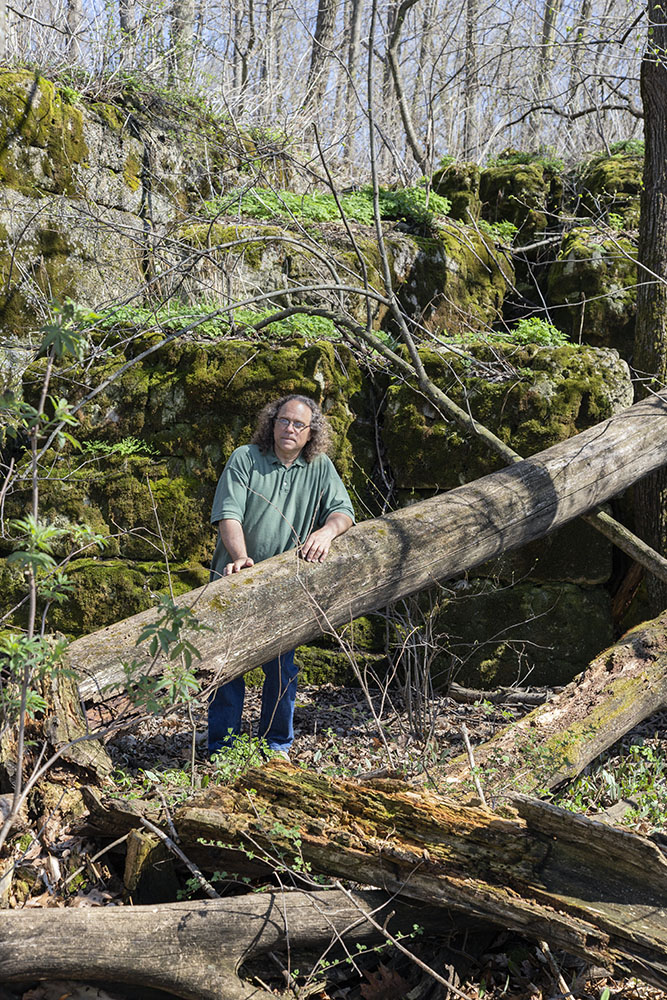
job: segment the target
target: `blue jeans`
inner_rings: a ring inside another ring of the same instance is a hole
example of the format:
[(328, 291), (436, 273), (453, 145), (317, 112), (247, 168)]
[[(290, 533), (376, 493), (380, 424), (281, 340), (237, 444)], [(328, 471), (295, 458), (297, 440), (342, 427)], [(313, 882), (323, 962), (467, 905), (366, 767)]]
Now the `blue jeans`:
[[(288, 751), (293, 741), (293, 716), (296, 697), (298, 668), (294, 665), (294, 649), (264, 664), (263, 669), (265, 676), (262, 692), (262, 700), (258, 736), (265, 739), (270, 749)], [(208, 749), (210, 755), (225, 746), (231, 745), (240, 733), (245, 690), (245, 679), (241, 676), (217, 688), (208, 708)]]

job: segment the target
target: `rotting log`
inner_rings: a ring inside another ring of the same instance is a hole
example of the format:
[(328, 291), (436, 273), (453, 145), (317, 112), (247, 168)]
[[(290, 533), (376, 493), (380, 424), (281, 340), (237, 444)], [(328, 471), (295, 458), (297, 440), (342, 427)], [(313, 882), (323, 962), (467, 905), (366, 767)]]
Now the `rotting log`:
[[(393, 781), (376, 781), (363, 785), (302, 771), (286, 763), (273, 761), (266, 767), (249, 771), (231, 788), (210, 786), (198, 798), (177, 811), (172, 819), (185, 852), (208, 842), (208, 870), (218, 867), (220, 843), (268, 860), (283, 873), (293, 866), (377, 886), (407, 899), (450, 910), (514, 930), (530, 938), (547, 940), (554, 946), (623, 975), (634, 975), (663, 989), (667, 986), (667, 862), (656, 842), (522, 796), (512, 796), (503, 812), (467, 805)], [(113, 802), (102, 803), (94, 792), (89, 804), (93, 822), (115, 834)]]
[(357, 942), (370, 946), (385, 939), (363, 915), (377, 911), (375, 918), (382, 924), (397, 907), (387, 904), (386, 894), (380, 892), (346, 893), (336, 890), (313, 892), (271, 892), (226, 899), (148, 906), (13, 910), (0, 910), (0, 982), (8, 983), (48, 978), (61, 978), (90, 982), (107, 981), (160, 989), (188, 1000), (259, 1000), (275, 998), (275, 994), (240, 980), (238, 970), (243, 963), (269, 953), (318, 949), (318, 955), (331, 946), (347, 946), (348, 953), (355, 955)]
[[(386, 516), (357, 525), (340, 540), (324, 564), (308, 565), (293, 550), (181, 597), (180, 604), (191, 604), (198, 618), (212, 629), (197, 635), (202, 677), (216, 685), (243, 673), (251, 667), (353, 619), (534, 540), (607, 501), (651, 471), (667, 463), (667, 393), (661, 393), (545, 451), (474, 482)], [(144, 658), (148, 666), (148, 653), (137, 652), (136, 641), (144, 625), (155, 620), (155, 612), (150, 610), (75, 641), (69, 648), (69, 662), (82, 678), (80, 693), (85, 700), (101, 699), (110, 684), (122, 685), (121, 661)]]
[[(579, 774), (588, 764), (645, 718), (667, 706), (667, 611), (660, 616), (629, 631), (613, 646), (604, 651), (579, 675), (550, 700), (475, 748), (474, 758), (481, 782), (491, 795), (501, 795), (509, 789), (536, 795), (554, 789)], [(470, 784), (470, 766), (467, 756), (462, 755), (436, 771), (429, 771), (429, 777), (441, 782), (449, 795)]]

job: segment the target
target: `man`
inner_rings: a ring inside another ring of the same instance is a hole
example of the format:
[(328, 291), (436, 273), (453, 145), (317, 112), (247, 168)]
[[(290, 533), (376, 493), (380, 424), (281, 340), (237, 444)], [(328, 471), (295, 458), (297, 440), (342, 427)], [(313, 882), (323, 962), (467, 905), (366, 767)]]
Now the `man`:
[[(234, 450), (219, 480), (214, 499), (211, 522), (217, 524), (218, 540), (211, 567), (211, 579), (240, 572), (264, 559), (293, 548), (299, 548), (301, 557), (310, 562), (322, 562), (328, 555), (332, 541), (354, 524), (354, 513), (348, 494), (326, 452), (329, 442), (329, 430), (319, 406), (307, 396), (289, 395), (268, 404), (261, 412), (252, 442)], [(263, 665), (265, 675), (259, 730), (271, 750), (287, 759), (292, 740), (297, 671), (292, 650)], [(218, 688), (208, 708), (208, 742), (210, 755), (231, 744), (240, 731), (245, 688), (242, 676)]]

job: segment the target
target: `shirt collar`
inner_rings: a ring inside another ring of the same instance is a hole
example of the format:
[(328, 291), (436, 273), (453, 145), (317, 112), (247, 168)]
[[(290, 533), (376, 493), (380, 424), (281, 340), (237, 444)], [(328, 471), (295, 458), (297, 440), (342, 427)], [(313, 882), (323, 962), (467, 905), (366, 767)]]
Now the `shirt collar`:
[[(304, 466), (307, 464), (302, 451), (295, 460), (291, 464), (290, 468), (294, 466)], [(273, 465), (284, 465), (279, 458), (278, 458), (273, 449), (271, 449), (269, 453), (269, 459)]]

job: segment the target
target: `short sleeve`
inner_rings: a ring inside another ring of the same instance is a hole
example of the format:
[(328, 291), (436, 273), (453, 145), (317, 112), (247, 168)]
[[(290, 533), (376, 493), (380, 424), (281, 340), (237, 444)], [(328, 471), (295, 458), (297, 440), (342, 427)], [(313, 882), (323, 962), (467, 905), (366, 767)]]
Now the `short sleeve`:
[(218, 481), (214, 497), (211, 515), (211, 523), (215, 524), (222, 519), (236, 520), (243, 524), (245, 514), (252, 463), (252, 458), (246, 445), (235, 450), (230, 457)]
[(355, 513), (349, 495), (337, 471), (328, 456), (321, 456), (324, 463), (323, 480), (321, 491), (319, 526), (323, 525), (332, 513), (345, 513), (355, 523)]

